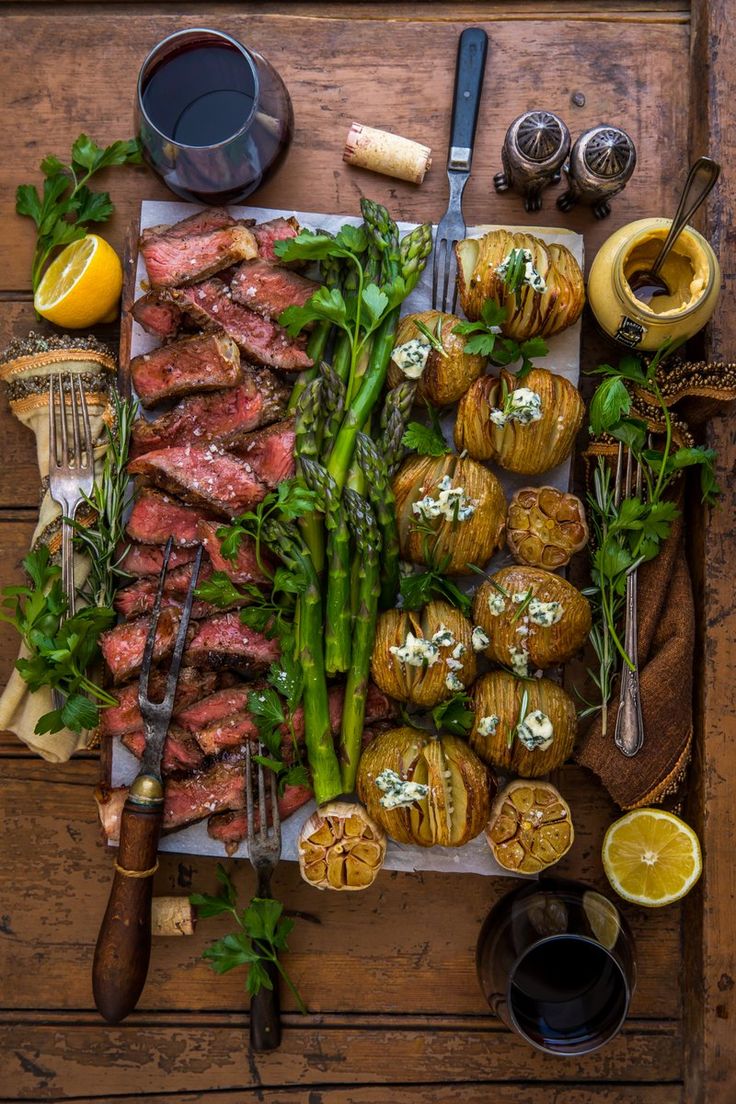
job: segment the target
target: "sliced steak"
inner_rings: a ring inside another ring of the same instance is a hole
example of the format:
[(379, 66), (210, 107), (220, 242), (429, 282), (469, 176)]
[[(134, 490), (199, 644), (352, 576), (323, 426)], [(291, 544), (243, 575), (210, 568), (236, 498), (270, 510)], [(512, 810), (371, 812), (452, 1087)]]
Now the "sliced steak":
[[(197, 732), (246, 709), (248, 696), (253, 690), (255, 684), (242, 684), (219, 690), (192, 702), (177, 715), (177, 723), (182, 727), (196, 736)], [(203, 678), (208, 674), (202, 671)]]
[(146, 452), (172, 446), (184, 441), (207, 443), (215, 439), (226, 447), (229, 439), (255, 430), (280, 418), (285, 414), (289, 396), (289, 388), (267, 369), (241, 365), (242, 379), (236, 386), (212, 392), (192, 395), (180, 401), (172, 410), (151, 422), (138, 418), (132, 429), (131, 456), (136, 457)]
[(306, 343), (303, 337), (292, 339), (282, 327), (233, 301), (228, 287), (220, 280), (212, 279), (191, 287), (174, 288), (168, 293), (171, 299), (202, 328), (221, 327), (236, 343), (249, 360), (286, 371), (298, 371), (311, 366), (312, 362), (306, 351)]
[[(134, 541), (129, 544), (120, 562), (120, 567), (130, 575), (137, 578), (142, 577), (154, 576), (159, 577), (163, 564), (164, 547), (160, 546), (142, 544)], [(169, 570), (173, 570), (193, 561), (196, 555), (196, 548), (175, 548), (171, 550), (169, 561)]]
[(152, 291), (138, 298), (134, 303), (132, 309), (133, 318), (147, 333), (164, 340), (169, 340), (175, 337), (179, 331), (181, 324), (181, 311), (174, 303), (162, 297), (158, 291)]
[(279, 217), (257, 224), (247, 222), (257, 242), (259, 257), (276, 264), (283, 263), (275, 253), (274, 246), (277, 241), (289, 240), (297, 236), (300, 231), (300, 227), (295, 217), (286, 218)]
[(152, 287), (172, 287), (196, 282), (237, 262), (256, 257), (258, 253), (257, 241), (250, 229), (234, 220), (224, 208), (215, 208), (195, 214), (171, 226), (157, 226), (142, 230), (140, 248)]
[(266, 427), (254, 433), (244, 434), (229, 443), (229, 450), (249, 463), (255, 473), (269, 489), (273, 489), (281, 482), (292, 477), (295, 473), (295, 419), (291, 418)]
[(264, 498), (269, 488), (255, 474), (249, 463), (227, 452), (212, 442), (208, 445), (189, 445), (152, 451), (130, 462), (128, 468), (130, 475), (142, 475), (146, 481), (175, 494), (191, 505), (201, 507), (226, 518), (232, 518), (254, 506)]
[[(100, 734), (108, 737), (119, 736), (142, 728), (142, 720), (138, 703), (139, 683), (136, 681), (125, 685), (116, 691), (117, 705), (102, 709), (100, 715)], [(179, 712), (185, 712), (202, 698), (206, 701), (215, 691), (218, 679), (216, 673), (203, 671), (195, 668), (184, 667), (180, 670), (177, 686), (174, 707), (174, 718), (178, 718)], [(153, 700), (162, 700), (165, 690), (165, 677), (161, 672), (154, 669), (151, 673), (149, 689)]]
[(179, 548), (188, 548), (198, 545), (197, 523), (207, 516), (201, 512), (151, 488), (144, 487), (140, 489), (133, 506), (126, 528), (127, 535), (134, 541), (152, 545), (165, 545), (170, 535), (174, 538), (174, 545)]
[(243, 755), (236, 753), (225, 757), (206, 768), (196, 770), (182, 778), (172, 777), (166, 780), (163, 822), (163, 831), (169, 831), (202, 820), (215, 813), (243, 808), (245, 804), (245, 783)]
[[(142, 663), (144, 650), (150, 622), (150, 618), (145, 617), (133, 622), (121, 623), (101, 636), (100, 643), (102, 654), (116, 684), (123, 683), (139, 673)], [(180, 619), (179, 612), (171, 607), (161, 610), (154, 643), (153, 661), (158, 663), (172, 654)]]
[[(244, 809), (216, 814), (209, 818), (206, 831), (210, 837), (224, 843), (227, 854), (232, 856), (241, 841), (247, 837), (247, 815)], [(289, 817), (313, 798), (313, 791), (307, 787), (286, 786), (284, 792), (278, 799), (279, 816), (282, 821)], [(259, 810), (256, 806), (254, 810), (254, 831), (258, 831), (260, 826)]]
[(304, 306), (321, 284), (306, 278), (287, 268), (276, 265), (261, 259), (243, 262), (237, 269), (230, 283), (232, 298), (263, 317), (277, 321), (282, 312), (291, 306)]
[[(158, 577), (145, 577), (117, 592), (114, 603), (116, 611), (128, 620), (151, 613), (153, 608), (158, 587)], [(169, 571), (166, 576), (162, 597), (162, 608), (170, 607), (183, 608), (190, 582), (194, 565), (190, 563)], [(192, 606), (191, 617), (196, 620), (212, 615), (220, 608), (195, 597)], [(211, 564), (203, 564), (200, 570), (198, 583), (204, 583), (212, 574)], [(248, 604), (246, 601), (237, 604)]]
[[(255, 542), (251, 538), (242, 536), (236, 559), (232, 560), (225, 558), (221, 552), (221, 542), (217, 536), (217, 531), (220, 527), (218, 523), (203, 520), (198, 523), (197, 530), (198, 539), (203, 543), (214, 570), (225, 574), (237, 585), (253, 584), (258, 585), (266, 585), (268, 580), (257, 562)], [(275, 566), (274, 561), (263, 551), (260, 556), (264, 565), (269, 571)]]
[(132, 359), (130, 365), (131, 376), (137, 394), (143, 406), (148, 408), (166, 399), (194, 392), (217, 390), (237, 385), (242, 378), (239, 349), (231, 338), (223, 334), (203, 334), (176, 340)]
[[(192, 734), (178, 728), (175, 724), (170, 724), (166, 737), (161, 762), (162, 774), (167, 775), (180, 771), (190, 771), (202, 766), (205, 756)], [(122, 734), (121, 741), (125, 748), (138, 759), (142, 758), (145, 749), (146, 739), (144, 729)]]
[(185, 653), (185, 661), (188, 665), (213, 669), (229, 668), (248, 674), (256, 674), (264, 671), (280, 657), (279, 642), (243, 625), (237, 613), (222, 613), (196, 623), (194, 634)]

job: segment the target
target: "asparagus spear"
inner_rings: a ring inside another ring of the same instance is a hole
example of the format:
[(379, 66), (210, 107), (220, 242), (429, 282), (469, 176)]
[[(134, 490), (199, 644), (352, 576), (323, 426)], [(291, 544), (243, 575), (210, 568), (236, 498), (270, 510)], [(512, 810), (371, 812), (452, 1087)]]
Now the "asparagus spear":
[(354, 627), (352, 656), (346, 683), (340, 741), (340, 757), (343, 792), (351, 792), (354, 788), (361, 747), (367, 688), (380, 592), (380, 536), (376, 519), (370, 506), (360, 495), (346, 487), (343, 493), (343, 501), (356, 546), (360, 550), (359, 563), (359, 598)]
[(373, 440), (362, 432), (356, 436), (356, 458), (364, 474), (368, 498), (375, 511), (381, 539), (382, 549), (380, 607), (386, 609), (393, 607), (399, 588), (399, 540), (394, 498), (385, 464)]
[[(299, 473), (303, 472), (303, 466), (310, 459), (315, 460), (319, 453), (318, 435), (323, 386), (322, 377), (317, 377), (306, 385), (299, 399), (295, 422), (295, 452)], [(303, 538), (310, 553), (315, 571), (319, 574), (323, 571), (325, 554), (323, 525), (318, 513), (311, 513), (301, 518), (299, 524)]]
[[(327, 345), (332, 329), (331, 323), (327, 321), (321, 321), (315, 325), (307, 344), (307, 353), (313, 361), (314, 365), (300, 374), (292, 391), (288, 406), (288, 413), (295, 413), (301, 395), (307, 384), (317, 376), (318, 370), (317, 366), (324, 357)], [(341, 262), (335, 258), (328, 257), (320, 263), (320, 271), (323, 283), (329, 288), (339, 287), (341, 280)]]
[(414, 400), (417, 385), (409, 381), (403, 381), (387, 393), (385, 400), (380, 423), (382, 432), (379, 441), (379, 450), (385, 462), (389, 474), (391, 476), (406, 452), (402, 442), (406, 425)]
[(321, 368), (323, 384), (324, 420), (320, 452), (323, 457), (328, 457), (334, 437), (339, 429), (344, 413), (346, 394), (344, 382), (331, 365), (323, 364)]
[(323, 607), (319, 580), (312, 559), (296, 527), (283, 522), (269, 520), (263, 524), (263, 536), (269, 545), (292, 571), (299, 573), (304, 583), (304, 590), (299, 596), (297, 639), (297, 655), (302, 667), (304, 679), (303, 703), (304, 711), (305, 739), (316, 801), (321, 804), (333, 799), (342, 792), (340, 769), (335, 751), (329, 712), (329, 705), (322, 646), (323, 622)]

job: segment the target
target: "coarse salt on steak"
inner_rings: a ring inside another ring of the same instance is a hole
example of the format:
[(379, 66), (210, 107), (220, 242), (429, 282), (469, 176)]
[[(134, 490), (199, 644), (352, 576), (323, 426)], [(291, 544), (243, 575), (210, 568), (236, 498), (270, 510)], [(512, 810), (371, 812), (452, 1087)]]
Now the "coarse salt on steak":
[[(232, 855), (240, 843), (247, 835), (247, 812), (242, 809), (212, 815), (208, 820), (207, 832), (210, 837), (224, 843), (227, 855)], [(313, 792), (310, 787), (292, 786), (287, 785), (277, 800), (279, 816), (281, 821), (285, 820), (313, 798)], [(254, 831), (258, 832), (260, 824), (260, 814), (257, 805), (254, 809)], [(270, 801), (267, 796), (267, 807), (270, 807)]]
[[(100, 639), (101, 652), (116, 684), (127, 681), (140, 671), (151, 618), (146, 617), (132, 622), (122, 623), (103, 634)], [(160, 614), (155, 637), (153, 653), (153, 661), (158, 663), (172, 654), (180, 621), (180, 612), (172, 608), (163, 608)]]
[(257, 242), (259, 257), (276, 264), (284, 264), (276, 254), (274, 247), (277, 241), (288, 240), (292, 239), (300, 233), (300, 228), (296, 218), (292, 217), (288, 218), (279, 217), (260, 223), (254, 223), (249, 220), (248, 224)]
[(137, 396), (144, 407), (151, 407), (165, 399), (199, 391), (211, 391), (234, 386), (242, 379), (239, 348), (231, 338), (223, 334), (204, 334), (182, 338), (135, 357), (130, 361), (130, 372)]
[(143, 229), (140, 240), (140, 249), (152, 287), (173, 287), (198, 281), (235, 263), (258, 256), (258, 245), (254, 234), (244, 225), (235, 221), (224, 208), (214, 208), (197, 213), (171, 226), (164, 225)]
[[(139, 685), (137, 681), (120, 687), (115, 691), (116, 705), (105, 708), (100, 711), (100, 730), (102, 735), (110, 737), (138, 730), (143, 724), (138, 702)], [(182, 667), (178, 677), (173, 715), (176, 718), (180, 711), (185, 711), (201, 699), (205, 700), (214, 694), (218, 677), (216, 673), (194, 668)], [(149, 689), (152, 699), (157, 701), (162, 699), (165, 691), (165, 677), (161, 671), (152, 668), (149, 684)]]
[[(214, 570), (225, 574), (236, 584), (243, 585), (247, 584), (266, 585), (269, 581), (259, 565), (256, 556), (255, 540), (245, 535), (241, 536), (236, 558), (231, 560), (223, 556), (221, 550), (221, 542), (217, 535), (217, 531), (220, 527), (219, 523), (203, 520), (198, 523), (197, 534), (205, 549)], [(261, 562), (270, 571), (274, 566), (274, 562), (265, 550), (261, 550)]]
[(227, 452), (213, 443), (207, 445), (188, 445), (152, 451), (130, 462), (128, 468), (129, 474), (143, 476), (146, 481), (178, 496), (186, 502), (230, 519), (256, 505), (267, 493), (268, 487), (257, 477), (249, 463)]
[(216, 669), (224, 667), (250, 674), (263, 672), (280, 657), (280, 648), (277, 639), (268, 639), (265, 635), (245, 626), (241, 621), (238, 614), (233, 612), (217, 614), (196, 623), (194, 634), (185, 652), (185, 661), (188, 665)]
[(280, 483), (292, 477), (295, 473), (295, 419), (291, 418), (266, 427), (256, 432), (241, 435), (229, 442), (229, 451), (248, 462), (256, 474), (269, 489), (273, 489)]
[(132, 306), (133, 319), (150, 335), (166, 340), (172, 339), (179, 331), (182, 319), (180, 309), (172, 301), (165, 299), (157, 290), (145, 294), (137, 299)]
[(126, 527), (127, 536), (138, 542), (155, 545), (165, 545), (170, 535), (173, 539), (174, 545), (180, 548), (194, 547), (200, 542), (197, 533), (197, 524), (206, 514), (150, 487), (141, 487), (132, 508)]
[(230, 284), (233, 299), (258, 314), (277, 321), (282, 312), (291, 306), (304, 306), (318, 288), (320, 284), (293, 271), (261, 259), (244, 261), (236, 270)]
[[(178, 728), (177, 724), (171, 724), (167, 732), (161, 760), (161, 770), (164, 776), (177, 771), (190, 771), (201, 766), (205, 758), (204, 754), (194, 738), (191, 734)], [(145, 749), (146, 737), (143, 728), (123, 734), (121, 740), (126, 749), (137, 758), (141, 758)]]
[[(121, 569), (136, 578), (160, 575), (163, 564), (164, 547), (144, 544), (134, 541), (128, 544), (119, 565)], [(196, 555), (196, 548), (181, 548), (173, 547), (170, 553), (168, 564), (169, 570), (173, 570), (193, 561)]]

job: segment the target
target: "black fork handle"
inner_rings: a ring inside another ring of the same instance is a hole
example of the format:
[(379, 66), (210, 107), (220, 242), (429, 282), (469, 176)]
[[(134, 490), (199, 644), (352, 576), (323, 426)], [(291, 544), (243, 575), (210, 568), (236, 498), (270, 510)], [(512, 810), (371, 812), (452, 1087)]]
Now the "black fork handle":
[(448, 169), (467, 171), (470, 169), (481, 98), (488, 44), (488, 36), (481, 28), (467, 28), (460, 36), (457, 56)]
[[(280, 999), (279, 993), (280, 975), (274, 962), (268, 961), (263, 964), (272, 986), (270, 990), (264, 986), (251, 998), (250, 1011), (250, 1040), (251, 1048), (254, 1053), (266, 1053), (277, 1049), (281, 1042)], [(271, 898), (270, 877), (259, 870), (258, 885), (258, 896)]]

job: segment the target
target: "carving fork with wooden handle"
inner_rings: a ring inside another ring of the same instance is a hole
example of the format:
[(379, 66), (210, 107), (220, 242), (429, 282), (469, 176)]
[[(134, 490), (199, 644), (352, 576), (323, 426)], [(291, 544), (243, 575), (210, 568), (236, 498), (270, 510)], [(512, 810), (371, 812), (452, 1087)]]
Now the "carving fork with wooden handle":
[(149, 677), (164, 585), (172, 544), (171, 538), (166, 546), (158, 588), (145, 647), (138, 696), (145, 731), (146, 743), (139, 773), (131, 786), (122, 814), (119, 846), (111, 892), (98, 937), (93, 964), (93, 994), (98, 1011), (110, 1023), (120, 1023), (135, 1007), (147, 977), (151, 944), (151, 911), (153, 876), (157, 867), (157, 854), (163, 816), (164, 798), (161, 771), (162, 752), (172, 713), (176, 689), (203, 549), (198, 549), (176, 639), (163, 701), (154, 703), (149, 696)]

